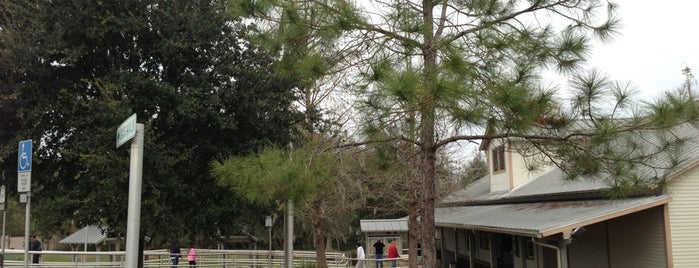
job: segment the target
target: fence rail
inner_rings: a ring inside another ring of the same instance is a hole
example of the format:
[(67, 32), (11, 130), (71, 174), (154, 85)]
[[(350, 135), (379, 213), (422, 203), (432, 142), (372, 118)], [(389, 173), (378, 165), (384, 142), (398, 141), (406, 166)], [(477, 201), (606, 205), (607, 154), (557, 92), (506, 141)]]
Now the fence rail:
[[(71, 267), (125, 267), (124, 259), (125, 251), (98, 251), (94, 252), (76, 251), (44, 251), (38, 252), (30, 251), (30, 267), (66, 268)], [(284, 251), (252, 250), (223, 250), (197, 249), (197, 268), (218, 267), (222, 268), (267, 267), (284, 267)], [(172, 267), (169, 250), (165, 249), (160, 250), (148, 250), (143, 252), (144, 268), (165, 267)], [(316, 253), (312, 251), (294, 251), (294, 267), (316, 267)], [(356, 259), (350, 258), (339, 252), (327, 252), (326, 256), (328, 267), (351, 267)], [(24, 267), (24, 250), (6, 249), (4, 257), (4, 267)], [(178, 267), (189, 267), (185, 248), (181, 256)], [(33, 253), (42, 254), (40, 264), (31, 264), (31, 257)], [(375, 259), (367, 259), (366, 267), (373, 267)], [(382, 259), (387, 261), (392, 259)]]

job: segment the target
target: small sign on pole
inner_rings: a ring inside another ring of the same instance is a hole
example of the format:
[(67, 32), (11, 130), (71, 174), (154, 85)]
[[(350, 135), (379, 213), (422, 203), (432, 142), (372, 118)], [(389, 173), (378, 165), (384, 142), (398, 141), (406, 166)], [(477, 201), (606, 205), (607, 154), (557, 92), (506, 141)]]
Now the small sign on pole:
[(136, 127), (137, 117), (135, 112), (128, 118), (118, 127), (116, 135), (116, 149), (122, 145), (136, 136)]
[(6, 192), (5, 185), (0, 185), (0, 211), (4, 211), (5, 209), (6, 196)]
[(18, 192), (20, 193), (29, 192), (31, 189), (31, 172), (21, 172), (19, 173), (18, 174)]
[(29, 192), (31, 189), (31, 179), (32, 157), (32, 140), (24, 140), (19, 142), (18, 151), (18, 163), (17, 167), (18, 177), (18, 192)]

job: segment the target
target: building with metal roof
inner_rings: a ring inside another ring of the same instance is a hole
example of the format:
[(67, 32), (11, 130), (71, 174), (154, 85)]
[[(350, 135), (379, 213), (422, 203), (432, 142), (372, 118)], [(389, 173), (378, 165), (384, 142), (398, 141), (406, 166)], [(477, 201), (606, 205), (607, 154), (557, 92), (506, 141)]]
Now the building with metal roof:
[(396, 246), (403, 249), (404, 241), (407, 241), (408, 226), (408, 222), (407, 218), (401, 218), (397, 219), (366, 219), (360, 220), (360, 229), (363, 235), (367, 247), (368, 247), (379, 241), (387, 245), (392, 241), (396, 241)]
[(103, 243), (108, 240), (108, 236), (106, 230), (97, 226), (91, 225), (83, 228), (77, 231), (65, 238), (59, 241), (60, 244), (79, 245), (98, 245)]
[[(108, 229), (93, 225), (89, 225), (79, 230), (59, 241), (60, 244), (66, 244), (70, 246), (73, 251), (83, 250), (84, 251), (102, 251), (104, 246), (109, 251), (119, 251), (121, 246), (122, 241), (116, 238), (109, 237), (108, 233)], [(120, 256), (110, 256), (112, 261)], [(76, 256), (74, 255), (72, 261), (76, 261)], [(97, 262), (102, 257), (97, 256)]]
[[(622, 199), (609, 198), (609, 180), (579, 176), (571, 181), (559, 167), (551, 166), (538, 170), (527, 169), (527, 157), (515, 148), (521, 140), (488, 140), (481, 147), (488, 157), (489, 174), (463, 189), (457, 190), (442, 200), (435, 211), (435, 221), (441, 267), (558, 268), (675, 267), (696, 267), (699, 262), (699, 212), (699, 129), (690, 123), (671, 129), (670, 135), (650, 135), (631, 142), (645, 146), (665, 146), (664, 139), (675, 139), (683, 141), (671, 153), (654, 155), (635, 170), (639, 178), (648, 178), (642, 185), (648, 190)], [(644, 148), (640, 147), (632, 153), (645, 154)]]

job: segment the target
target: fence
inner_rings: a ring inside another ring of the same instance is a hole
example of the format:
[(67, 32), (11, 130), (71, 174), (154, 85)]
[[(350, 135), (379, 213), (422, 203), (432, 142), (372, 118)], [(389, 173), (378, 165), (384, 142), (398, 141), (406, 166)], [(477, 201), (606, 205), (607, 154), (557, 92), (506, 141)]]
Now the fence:
[[(212, 267), (231, 268), (254, 267), (284, 267), (284, 251), (250, 250), (219, 250), (197, 249), (197, 268)], [(42, 256), (39, 264), (28, 264), (32, 267), (124, 267), (125, 251), (101, 251), (95, 252), (73, 251), (41, 251)], [(144, 267), (172, 267), (169, 250), (149, 250), (143, 252)], [(294, 267), (316, 267), (316, 256), (314, 251), (294, 251)], [(4, 267), (24, 267), (24, 251), (7, 249), (5, 253)], [(342, 253), (328, 252), (326, 256), (329, 267), (349, 267), (352, 259), (347, 257)], [(186, 249), (183, 249), (183, 254), (178, 267), (189, 267), (186, 258)]]

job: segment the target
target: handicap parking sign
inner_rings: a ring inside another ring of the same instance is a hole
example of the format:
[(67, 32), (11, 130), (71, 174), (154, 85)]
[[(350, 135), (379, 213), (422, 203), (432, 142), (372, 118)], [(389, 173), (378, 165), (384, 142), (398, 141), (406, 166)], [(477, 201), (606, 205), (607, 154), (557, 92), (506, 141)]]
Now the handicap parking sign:
[(18, 161), (17, 172), (26, 172), (31, 171), (32, 159), (32, 140), (25, 140), (19, 142), (18, 155)]

